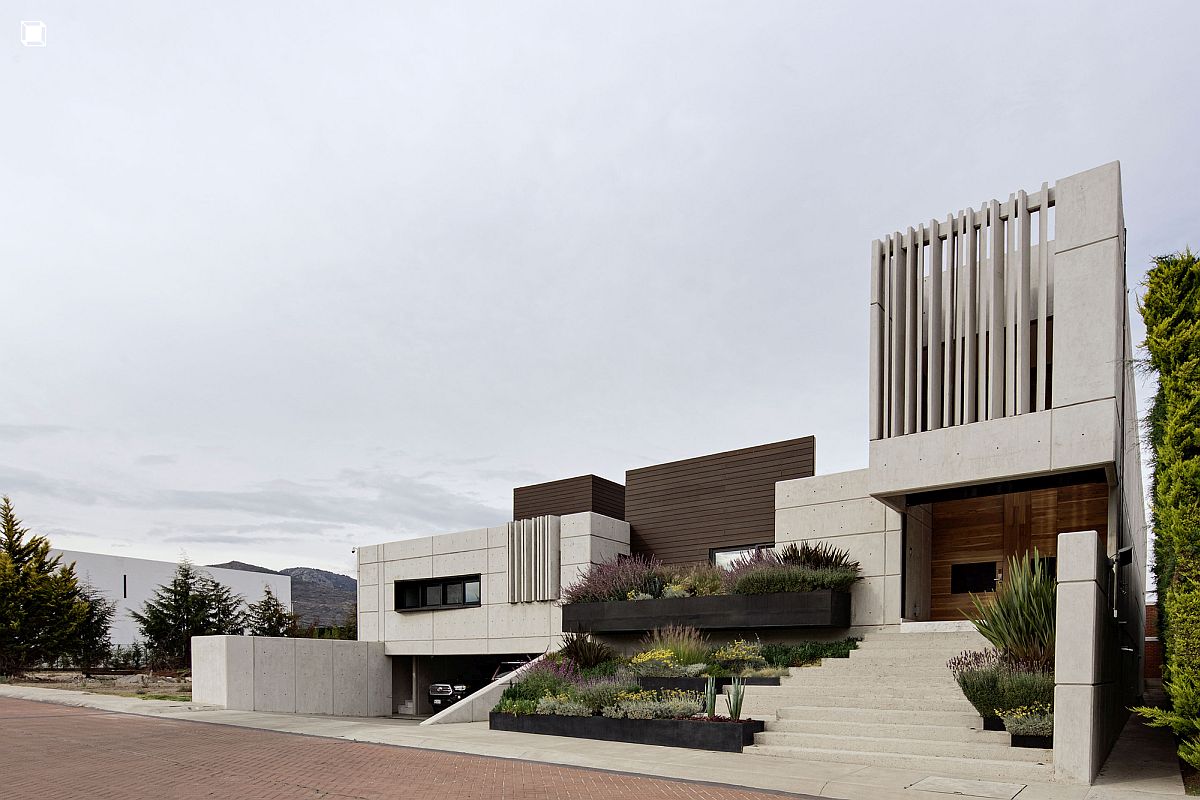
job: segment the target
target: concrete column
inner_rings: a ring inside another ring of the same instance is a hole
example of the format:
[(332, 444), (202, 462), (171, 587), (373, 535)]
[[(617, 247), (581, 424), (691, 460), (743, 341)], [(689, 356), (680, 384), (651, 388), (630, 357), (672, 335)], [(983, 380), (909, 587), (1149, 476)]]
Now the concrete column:
[(1124, 229), (1119, 162), (1114, 162), (1058, 181), (1055, 188), (1055, 255), (1053, 271), (1054, 308), (1052, 406), (1060, 407), (1103, 398), (1118, 397), (1123, 373), (1123, 329), (1125, 296), (1124, 263)]
[(1112, 666), (1116, 654), (1107, 589), (1108, 566), (1102, 539), (1096, 531), (1061, 533), (1058, 538), (1057, 567), (1058, 573), (1056, 634), (1054, 763), (1057, 778), (1062, 781), (1089, 784), (1097, 774), (1111, 746), (1114, 730), (1119, 730), (1120, 712), (1113, 702), (1117, 695)]

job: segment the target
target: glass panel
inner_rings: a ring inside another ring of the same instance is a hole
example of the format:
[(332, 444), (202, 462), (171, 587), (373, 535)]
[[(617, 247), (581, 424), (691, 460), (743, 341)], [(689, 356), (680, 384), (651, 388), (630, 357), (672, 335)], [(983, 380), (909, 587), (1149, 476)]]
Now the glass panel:
[(469, 604), (476, 604), (480, 603), (480, 580), (477, 579), (473, 580), (468, 580), (465, 584), (464, 603)]
[(463, 585), (461, 582), (445, 583), (445, 594), (444, 603), (447, 605), (461, 605), (463, 602)]
[(957, 563), (951, 566), (951, 594), (991, 592), (995, 590), (996, 574), (996, 562)]
[(715, 566), (725, 568), (738, 559), (754, 553), (762, 548), (758, 546), (751, 546), (747, 547), (733, 548), (713, 551), (713, 563)]
[(443, 604), (442, 584), (436, 584), (425, 586), (425, 593), (424, 606), (439, 606)]
[(413, 584), (403, 585), (402, 592), (401, 607), (407, 609), (420, 608), (421, 594), (419, 585)]

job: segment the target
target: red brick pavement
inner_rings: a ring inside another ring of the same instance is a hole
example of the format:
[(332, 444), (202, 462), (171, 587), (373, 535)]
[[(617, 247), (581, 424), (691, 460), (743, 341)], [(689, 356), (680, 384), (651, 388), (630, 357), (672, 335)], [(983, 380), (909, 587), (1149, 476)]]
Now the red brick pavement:
[(277, 800), (339, 798), (435, 798), (439, 800), (523, 800), (635, 798), (639, 800), (686, 798), (693, 800), (765, 800), (779, 795), (726, 787), (511, 760), (296, 735), (202, 723), (144, 717), (12, 699), (0, 698), (0, 799), (15, 800), (82, 798), (89, 800), (191, 800), (195, 798), (235, 798), (239, 800)]

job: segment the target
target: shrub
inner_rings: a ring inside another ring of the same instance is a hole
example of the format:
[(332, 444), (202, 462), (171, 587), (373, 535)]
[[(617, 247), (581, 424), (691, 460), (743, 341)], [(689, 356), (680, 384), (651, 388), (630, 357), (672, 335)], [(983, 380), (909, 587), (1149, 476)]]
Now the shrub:
[(1054, 673), (1027, 664), (1009, 661), (996, 649), (981, 651), (967, 651), (949, 660), (948, 665), (964, 695), (982, 717), (1000, 717), (999, 710), (1040, 705), (1052, 706), (1054, 691)]
[(995, 647), (1010, 657), (1051, 668), (1053, 664), (1054, 654), (1056, 599), (1056, 581), (1035, 547), (1031, 555), (1009, 558), (1007, 566), (1007, 579), (999, 583), (994, 594), (988, 600), (972, 595), (975, 614), (972, 621), (981, 634)]
[(848, 570), (858, 573), (861, 569), (859, 563), (851, 559), (848, 551), (835, 547), (827, 542), (810, 543), (806, 541), (798, 544), (792, 543), (779, 552), (780, 564), (821, 569)]
[(563, 590), (561, 602), (565, 604), (612, 601), (631, 599), (631, 595), (644, 594), (657, 597), (662, 592), (663, 574), (661, 563), (655, 558), (638, 554), (601, 564), (591, 564), (575, 583)]
[(765, 666), (766, 662), (762, 654), (762, 649), (761, 645), (743, 640), (736, 640), (714, 651), (711, 658), (715, 663), (727, 669), (735, 675), (745, 670)]
[(1052, 706), (1054, 697), (1054, 676), (1053, 672), (1020, 670), (1002, 666), (998, 674), (996, 685), (1001, 699), (997, 708), (1011, 708), (1037, 706)]
[(656, 629), (645, 635), (641, 643), (649, 650), (665, 650), (671, 652), (677, 664), (686, 665), (702, 663), (706, 661), (711, 648), (707, 637), (694, 627), (672, 625), (662, 628)]
[(674, 719), (691, 717), (704, 712), (704, 699), (701, 693), (672, 690), (648, 691), (626, 692), (619, 695), (615, 703), (600, 710), (603, 716), (613, 718), (644, 719)]
[(616, 655), (615, 651), (608, 645), (596, 640), (586, 633), (571, 633), (564, 636), (559, 653), (582, 669), (591, 669), (602, 663), (614, 659)]
[(502, 696), (498, 704), (493, 710), (498, 713), (503, 713), (517, 715), (537, 713), (538, 701), (511, 698)]
[(1039, 736), (1053, 736), (1053, 716), (1051, 704), (1033, 704), (1024, 706), (1002, 710), (997, 713), (1004, 722), (1005, 730), (1014, 735)]
[(546, 658), (527, 670), (519, 681), (506, 688), (502, 696), (502, 700), (507, 699), (537, 702), (547, 695), (558, 695), (566, 692), (578, 678), (578, 671), (573, 662), (564, 660), (559, 661)]
[(569, 699), (587, 707), (593, 712), (597, 712), (604, 707), (615, 704), (620, 695), (637, 690), (637, 685), (625, 680), (610, 678), (602, 678), (580, 684), (571, 688), (568, 693)]
[(659, 648), (638, 653), (630, 659), (630, 666), (638, 675), (650, 675), (673, 674), (679, 666), (672, 651), (664, 648)]
[(537, 703), (536, 713), (541, 714), (584, 717), (592, 716), (593, 710), (590, 706), (576, 701), (565, 695), (551, 695), (543, 698)]
[(793, 644), (773, 643), (762, 646), (762, 654), (768, 665), (779, 667), (801, 666), (818, 661), (823, 658), (847, 658), (852, 650), (857, 649), (858, 639), (852, 638), (833, 641), (806, 641)]
[(726, 593), (724, 581), (725, 572), (720, 568), (707, 562), (692, 564), (675, 567), (668, 577), (670, 585), (679, 587), (689, 596), (706, 596), (717, 595)]
[(742, 570), (730, 590), (735, 594), (763, 594), (783, 592), (800, 592), (822, 589), (846, 590), (861, 578), (856, 570), (844, 568), (834, 569), (817, 569), (801, 566), (768, 564), (751, 569)]

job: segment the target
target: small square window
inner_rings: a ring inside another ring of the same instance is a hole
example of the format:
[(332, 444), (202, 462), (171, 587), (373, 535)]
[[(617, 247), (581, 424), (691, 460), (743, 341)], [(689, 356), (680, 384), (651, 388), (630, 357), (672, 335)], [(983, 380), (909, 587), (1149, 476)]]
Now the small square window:
[(421, 594), (420, 587), (414, 584), (410, 584), (403, 587), (401, 602), (401, 607), (408, 609), (419, 608), (421, 604)]
[(465, 582), (464, 587), (464, 604), (479, 604), (481, 599), (480, 580), (470, 580)]
[(443, 587), (441, 583), (426, 586), (425, 591), (424, 606), (438, 606), (443, 605)]
[(459, 605), (463, 604), (463, 582), (453, 582), (445, 584), (445, 591), (444, 604), (449, 605)]

